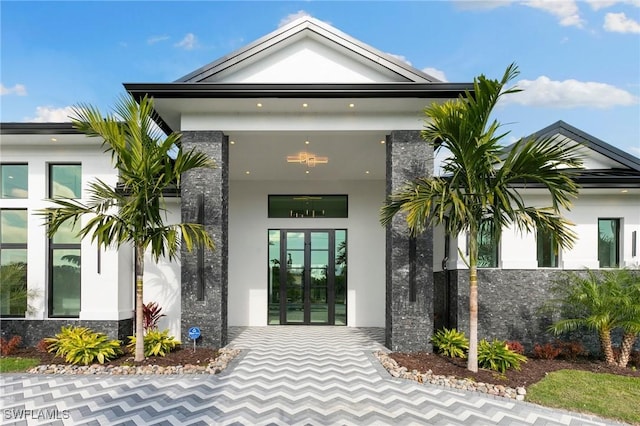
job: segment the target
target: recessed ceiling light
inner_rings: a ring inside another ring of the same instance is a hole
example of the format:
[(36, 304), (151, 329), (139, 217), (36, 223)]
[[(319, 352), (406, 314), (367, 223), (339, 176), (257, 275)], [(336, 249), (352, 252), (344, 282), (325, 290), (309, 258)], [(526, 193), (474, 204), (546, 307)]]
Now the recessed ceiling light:
[(57, 140), (57, 138), (53, 138), (52, 136), (51, 140), (52, 142), (56, 142)]
[(628, 190), (624, 189), (620, 191), (622, 192), (620, 193), (628, 193)]
[(248, 175), (250, 174), (250, 171), (246, 170), (248, 171), (245, 171), (245, 174)]
[(310, 171), (308, 170), (305, 171), (306, 174), (310, 174)]
[(257, 103), (257, 107), (260, 108), (264, 105), (261, 103)]
[(302, 106), (303, 108), (307, 108), (308, 106), (308, 104), (307, 103), (303, 103)]
[(366, 170), (368, 171), (365, 171), (365, 174), (370, 174), (370, 171)]
[(349, 108), (354, 108), (355, 106), (355, 104), (351, 103), (349, 104)]
[(310, 144), (310, 141), (309, 140), (305, 140), (305, 144), (308, 145)]
[(385, 140), (381, 140), (380, 143), (381, 144), (385, 144)]
[(230, 144), (233, 145), (235, 144), (235, 141), (231, 140), (233, 141), (230, 141)]

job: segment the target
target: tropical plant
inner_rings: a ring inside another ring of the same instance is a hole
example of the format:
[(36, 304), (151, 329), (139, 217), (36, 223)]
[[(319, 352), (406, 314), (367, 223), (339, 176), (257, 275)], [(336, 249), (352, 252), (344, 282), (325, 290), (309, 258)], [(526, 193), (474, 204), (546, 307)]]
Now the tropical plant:
[(431, 341), (434, 346), (440, 354), (450, 357), (465, 358), (469, 346), (469, 342), (464, 333), (455, 329), (450, 329), (444, 328), (439, 330), (432, 336)]
[[(180, 345), (180, 341), (176, 340), (174, 336), (169, 336), (169, 329), (162, 330), (164, 331), (150, 330), (144, 335), (144, 356), (159, 356), (163, 357)], [(128, 346), (131, 350), (135, 348), (137, 340), (135, 336), (129, 336), (130, 342)]]
[(166, 316), (165, 314), (161, 313), (162, 309), (157, 302), (150, 302), (143, 305), (143, 326), (145, 334), (151, 330), (156, 330), (158, 326), (158, 322), (161, 318)]
[(13, 354), (18, 348), (22, 342), (22, 338), (18, 335), (13, 335), (8, 341), (4, 337), (0, 337), (0, 355), (7, 356)]
[(54, 338), (46, 338), (49, 352), (55, 352), (56, 356), (64, 357), (65, 361), (74, 364), (79, 364), (88, 365), (96, 360), (101, 364), (110, 359), (115, 358), (121, 354), (121, 342), (118, 340), (111, 340), (104, 334), (95, 332), (86, 327), (79, 327), (70, 326), (66, 327), (62, 327), (60, 333), (56, 334)]
[[(91, 239), (103, 247), (133, 244), (135, 251), (135, 286), (136, 308), (135, 335), (140, 336), (144, 335), (143, 295), (144, 254), (148, 248), (155, 262), (165, 254), (172, 261), (179, 253), (182, 242), (189, 251), (196, 245), (213, 249), (213, 241), (201, 224), (187, 223), (168, 225), (164, 223), (165, 207), (163, 195), (164, 191), (180, 184), (181, 175), (190, 170), (203, 167), (210, 168), (214, 166), (211, 160), (202, 153), (194, 151), (185, 152), (179, 143), (180, 135), (173, 133), (165, 137), (152, 120), (154, 112), (152, 99), (145, 97), (136, 102), (133, 98), (126, 96), (118, 101), (112, 114), (105, 117), (94, 106), (82, 105), (73, 108), (73, 126), (88, 136), (101, 138), (103, 145), (111, 154), (119, 175), (119, 182), (116, 188), (98, 179), (88, 185), (88, 203), (72, 199), (55, 199), (50, 201), (56, 206), (41, 212), (48, 226), (49, 235), (54, 235), (65, 221), (71, 220), (75, 226), (85, 214), (90, 217), (79, 232), (81, 238), (91, 235)], [(135, 353), (135, 361), (141, 361), (144, 357), (143, 341), (139, 340)]]
[[(551, 290), (555, 296), (546, 303), (546, 309), (560, 312), (561, 319), (553, 324), (549, 330), (556, 334), (572, 331), (582, 327), (597, 332), (602, 353), (607, 364), (615, 364), (626, 367), (634, 343), (640, 330), (640, 276), (627, 269), (614, 269), (599, 271), (588, 270), (584, 273), (568, 272), (556, 281)], [(623, 336), (620, 348), (620, 355), (616, 358), (613, 349), (611, 333), (616, 327), (623, 331)]]
[(506, 342), (496, 339), (489, 343), (486, 339), (482, 339), (479, 343), (478, 348), (478, 362), (481, 367), (504, 373), (508, 369), (512, 368), (520, 371), (520, 364), (527, 361), (527, 357), (510, 350)]
[[(390, 196), (381, 210), (381, 224), (388, 225), (397, 213), (406, 214), (406, 222), (412, 236), (422, 233), (427, 227), (443, 224), (448, 235), (457, 236), (464, 232), (468, 233), (469, 301), (469, 346), (468, 369), (477, 372), (478, 259), (479, 248), (478, 239), (480, 231), (490, 231), (497, 242), (503, 228), (511, 224), (520, 231), (533, 232), (539, 229), (551, 234), (561, 247), (571, 246), (575, 239), (575, 234), (569, 227), (570, 223), (561, 216), (561, 208), (570, 209), (570, 200), (578, 194), (578, 189), (571, 177), (571, 169), (582, 167), (577, 147), (556, 138), (532, 138), (519, 140), (508, 151), (500, 144), (508, 132), (500, 133), (501, 125), (495, 120), (489, 120), (493, 109), (502, 96), (519, 92), (516, 88), (504, 87), (519, 74), (516, 64), (510, 64), (500, 81), (480, 76), (474, 79), (474, 90), (455, 100), (433, 104), (425, 109), (427, 121), (421, 137), (433, 146), (436, 153), (442, 149), (448, 150), (452, 155), (443, 162), (443, 177), (418, 177)], [(537, 207), (527, 206), (517, 187), (524, 184), (540, 187), (550, 194), (550, 207)]]

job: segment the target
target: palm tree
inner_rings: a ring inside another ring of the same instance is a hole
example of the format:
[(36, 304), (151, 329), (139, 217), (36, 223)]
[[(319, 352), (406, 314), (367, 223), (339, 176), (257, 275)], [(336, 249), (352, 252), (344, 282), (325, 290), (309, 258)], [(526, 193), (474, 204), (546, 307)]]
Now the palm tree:
[[(557, 312), (561, 312), (562, 319), (554, 323), (549, 329), (553, 332), (558, 334), (575, 330), (582, 327), (596, 331), (599, 339), (601, 350), (607, 364), (626, 367), (633, 345), (640, 330), (640, 283), (639, 276), (625, 269), (616, 269), (596, 272), (589, 270), (585, 274), (569, 273), (557, 280), (552, 290), (556, 297), (547, 303), (547, 309)], [(617, 360), (613, 348), (611, 332), (618, 327), (623, 333), (619, 356)]]
[[(551, 138), (533, 139), (522, 139), (506, 151), (500, 143), (509, 132), (499, 133), (500, 125), (496, 120), (490, 121), (490, 116), (500, 97), (520, 91), (515, 88), (505, 89), (506, 84), (519, 74), (516, 64), (510, 64), (500, 81), (489, 79), (482, 75), (474, 79), (474, 90), (455, 100), (433, 104), (424, 110), (428, 119), (421, 137), (432, 145), (436, 153), (441, 149), (447, 149), (452, 155), (443, 162), (443, 177), (422, 177), (410, 182), (390, 196), (381, 210), (381, 224), (387, 225), (397, 213), (404, 213), (410, 233), (413, 237), (432, 225), (443, 224), (447, 233), (456, 236), (467, 231), (469, 236), (469, 335), (470, 339), (468, 369), (477, 372), (478, 254), (478, 233), (489, 229), (497, 241), (503, 227), (512, 224), (518, 229), (530, 232), (540, 229), (550, 232), (562, 247), (570, 246), (575, 239), (575, 234), (569, 227), (570, 223), (561, 216), (560, 209), (570, 207), (570, 200), (577, 195), (578, 190), (567, 169), (581, 167), (581, 160), (577, 155), (575, 146), (566, 146), (562, 141)], [(547, 189), (551, 197), (551, 207), (528, 207), (515, 185), (532, 184)]]
[[(179, 185), (182, 174), (193, 169), (203, 167), (209, 168), (215, 166), (204, 154), (193, 151), (185, 152), (179, 147), (180, 134), (173, 133), (165, 137), (153, 122), (153, 100), (146, 97), (137, 102), (129, 96), (124, 96), (117, 102), (113, 113), (105, 117), (94, 107), (82, 104), (74, 108), (72, 120), (75, 128), (91, 137), (100, 137), (107, 152), (111, 153), (115, 166), (119, 173), (119, 182), (116, 189), (97, 178), (89, 184), (87, 203), (72, 199), (50, 199), (54, 206), (39, 213), (44, 216), (50, 236), (54, 235), (65, 221), (71, 221), (75, 225), (84, 214), (90, 217), (79, 233), (81, 239), (91, 234), (91, 240), (104, 247), (132, 244), (135, 249), (136, 336), (143, 336), (143, 280), (145, 251), (149, 249), (155, 262), (166, 254), (171, 261), (178, 253), (182, 242), (189, 251), (195, 244), (213, 249), (213, 241), (201, 224), (187, 223), (168, 225), (164, 223), (165, 208), (163, 195), (165, 191)], [(144, 338), (136, 338), (135, 361), (144, 360)]]

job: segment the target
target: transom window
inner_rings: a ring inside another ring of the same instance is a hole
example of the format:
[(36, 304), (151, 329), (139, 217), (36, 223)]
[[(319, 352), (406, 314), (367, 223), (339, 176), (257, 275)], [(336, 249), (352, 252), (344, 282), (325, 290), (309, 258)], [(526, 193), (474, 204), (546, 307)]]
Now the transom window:
[(0, 198), (14, 198), (21, 199), (28, 198), (28, 164), (0, 164)]
[(269, 195), (268, 200), (268, 218), (348, 218), (348, 195)]
[(80, 164), (49, 164), (49, 198), (81, 198), (82, 178), (82, 169)]

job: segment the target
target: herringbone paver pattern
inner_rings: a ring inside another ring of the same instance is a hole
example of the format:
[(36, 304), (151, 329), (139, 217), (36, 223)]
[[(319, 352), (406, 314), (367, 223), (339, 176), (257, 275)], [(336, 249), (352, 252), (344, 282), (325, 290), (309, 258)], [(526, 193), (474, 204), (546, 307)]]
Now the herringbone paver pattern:
[[(230, 329), (231, 347), (242, 349), (243, 353), (226, 371), (217, 376), (151, 376), (141, 377), (119, 376), (45, 376), (14, 374), (2, 376), (2, 424), (40, 425), (44, 424), (121, 425), (196, 425), (229, 424), (258, 425), (369, 425), (373, 424), (408, 425), (592, 425), (613, 424), (601, 420), (562, 411), (550, 410), (525, 403), (448, 390), (439, 387), (391, 378), (370, 353), (382, 348), (382, 329), (358, 329), (342, 327), (261, 327)], [(32, 410), (29, 420), (15, 421), (18, 410)], [(48, 413), (63, 417), (67, 412), (69, 418), (50, 419), (34, 418)]]

